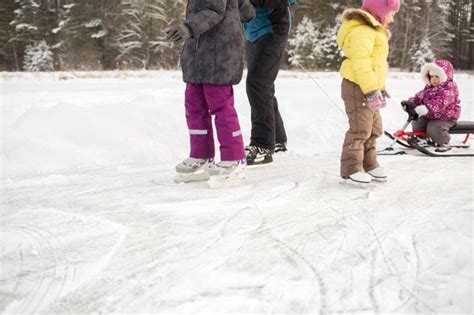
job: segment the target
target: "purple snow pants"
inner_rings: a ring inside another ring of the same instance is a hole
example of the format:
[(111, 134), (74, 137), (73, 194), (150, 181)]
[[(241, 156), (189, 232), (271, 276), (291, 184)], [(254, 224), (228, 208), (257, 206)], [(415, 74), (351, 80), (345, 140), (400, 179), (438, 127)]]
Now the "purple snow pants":
[(197, 158), (210, 158), (215, 156), (214, 145), (212, 122), (211, 115), (215, 115), (215, 122), (217, 135), (220, 145), (221, 160), (226, 161), (241, 160), (245, 158), (245, 154), (243, 140), (238, 118), (234, 105), (233, 85), (196, 84), (187, 83), (185, 94), (185, 100), (186, 118), (190, 136), (190, 147), (191, 145), (190, 157)]

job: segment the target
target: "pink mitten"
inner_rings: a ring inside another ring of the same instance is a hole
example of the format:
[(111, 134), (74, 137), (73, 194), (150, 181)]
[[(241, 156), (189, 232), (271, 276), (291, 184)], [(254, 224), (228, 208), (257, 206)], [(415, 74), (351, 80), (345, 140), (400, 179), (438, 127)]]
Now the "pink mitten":
[(371, 92), (366, 95), (366, 102), (367, 106), (373, 110), (377, 110), (385, 107), (386, 105), (385, 98), (380, 90), (376, 90), (372, 92)]

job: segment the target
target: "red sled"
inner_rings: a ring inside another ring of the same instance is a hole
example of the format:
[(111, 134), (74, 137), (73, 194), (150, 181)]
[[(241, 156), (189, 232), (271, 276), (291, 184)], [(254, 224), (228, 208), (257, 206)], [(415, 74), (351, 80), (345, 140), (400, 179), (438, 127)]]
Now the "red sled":
[[(436, 144), (426, 139), (427, 134), (426, 131), (413, 131), (407, 132), (405, 130), (413, 120), (417, 120), (419, 117), (415, 110), (416, 105), (413, 104), (407, 101), (402, 101), (401, 104), (405, 109), (408, 115), (408, 119), (407, 120), (401, 129), (392, 134), (384, 130), (385, 135), (392, 139), (392, 143), (387, 147), (381, 151), (378, 152), (378, 155), (393, 155), (406, 154), (406, 152), (402, 150), (395, 151), (393, 147), (396, 143), (407, 148), (415, 149), (426, 155), (434, 157), (470, 157), (474, 156), (474, 153), (470, 152), (454, 152), (450, 151), (444, 152), (437, 152), (436, 149), (437, 148)], [(449, 133), (452, 134), (460, 134), (465, 135), (464, 139), (461, 143), (450, 145), (453, 148), (459, 148), (466, 149), (470, 147), (469, 143), (470, 135), (474, 133), (474, 122), (466, 121), (457, 121), (454, 127), (450, 128)]]

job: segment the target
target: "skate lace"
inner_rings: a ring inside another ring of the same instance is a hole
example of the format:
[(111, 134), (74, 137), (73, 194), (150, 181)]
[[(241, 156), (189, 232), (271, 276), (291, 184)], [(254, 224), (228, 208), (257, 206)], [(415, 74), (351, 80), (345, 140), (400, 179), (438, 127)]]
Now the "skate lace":
[(255, 146), (247, 146), (245, 149), (248, 151), (250, 156), (255, 157), (256, 157), (258, 153), (262, 154), (266, 154), (269, 150)]
[(205, 164), (206, 162), (207, 161), (195, 160), (186, 160), (182, 162), (184, 166), (188, 166), (192, 169), (198, 168)]

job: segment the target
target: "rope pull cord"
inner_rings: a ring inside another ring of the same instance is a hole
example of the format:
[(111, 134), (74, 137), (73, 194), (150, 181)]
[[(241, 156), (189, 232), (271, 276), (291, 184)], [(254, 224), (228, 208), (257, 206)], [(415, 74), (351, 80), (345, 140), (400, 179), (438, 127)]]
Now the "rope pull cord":
[[(305, 67), (298, 62), (296, 62), (296, 65), (310, 78), (313, 82), (325, 95), (334, 106), (345, 116), (345, 113), (341, 108), (330, 96), (325, 90), (317, 81)], [(294, 53), (293, 55), (288, 49), (286, 49), (287, 53), (292, 57), (294, 57)]]

